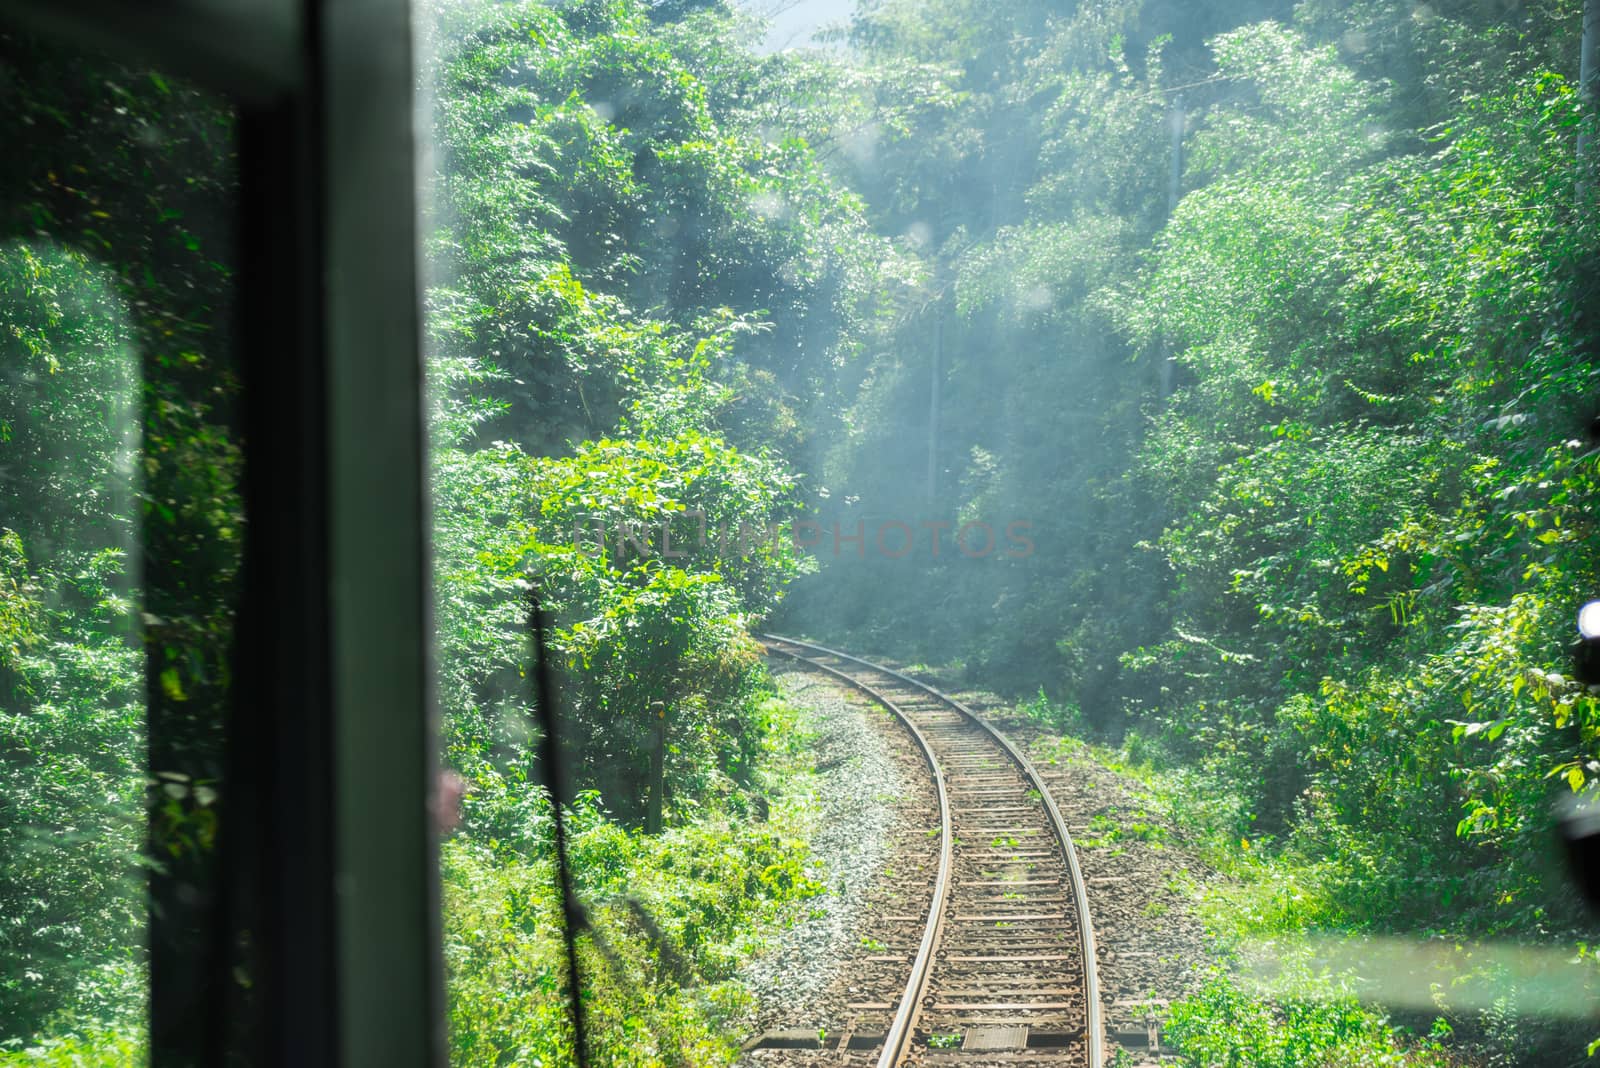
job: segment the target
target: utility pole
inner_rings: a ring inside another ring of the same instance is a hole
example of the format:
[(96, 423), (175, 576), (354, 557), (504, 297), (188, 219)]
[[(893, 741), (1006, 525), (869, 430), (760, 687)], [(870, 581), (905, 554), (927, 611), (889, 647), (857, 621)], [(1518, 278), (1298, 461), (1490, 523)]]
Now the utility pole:
[(1596, 113), (1597, 91), (1597, 52), (1600, 48), (1600, 0), (1585, 0), (1582, 19), (1582, 34), (1580, 50), (1579, 93), (1583, 113), (1577, 141), (1577, 160), (1579, 176), (1576, 185), (1577, 198), (1581, 207), (1587, 192), (1586, 172), (1592, 167), (1588, 130)]
[[(1167, 217), (1169, 221), (1174, 213), (1181, 195), (1181, 186), (1183, 163), (1183, 138), (1186, 126), (1186, 115), (1183, 96), (1180, 92), (1175, 98), (1169, 120), (1170, 130), (1170, 160)], [(1159, 376), (1159, 396), (1163, 406), (1171, 396), (1174, 374), (1174, 359), (1169, 338), (1163, 337), (1160, 353)], [(1600, 0), (1587, 0), (1590, 5), (1600, 5)]]
[(1181, 183), (1183, 163), (1183, 140), (1186, 124), (1186, 116), (1184, 96), (1180, 93), (1175, 96), (1170, 120), (1170, 158), (1168, 212), (1169, 220), (1175, 211), (1181, 194)]
[(930, 506), (936, 501), (938, 488), (938, 441), (940, 429), (941, 392), (942, 384), (943, 309), (941, 292), (935, 313), (934, 340), (932, 348), (927, 467), (927, 499)]

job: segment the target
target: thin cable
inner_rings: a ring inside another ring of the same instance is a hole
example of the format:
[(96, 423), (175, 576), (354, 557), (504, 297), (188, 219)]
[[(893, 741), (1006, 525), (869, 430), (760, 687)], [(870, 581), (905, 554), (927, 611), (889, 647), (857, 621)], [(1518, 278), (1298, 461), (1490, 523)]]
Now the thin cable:
[(568, 799), (564, 767), (559, 760), (553, 679), (548, 662), (545, 638), (546, 621), (536, 588), (529, 586), (529, 620), (533, 641), (536, 718), (541, 734), (538, 749), (546, 787), (551, 797), (557, 869), (562, 902), (562, 931), (571, 996), (571, 1012), (577, 1068), (588, 1068), (585, 1009), (582, 1001), (577, 949), (578, 933), (588, 928), (588, 919), (575, 893), (568, 856), (564, 812)]
[(1246, 80), (1241, 76), (1219, 74), (1205, 79), (1181, 85), (1161, 88), (1160, 92), (1167, 93), (1182, 92), (1189, 89), (1197, 88), (1221, 82)]

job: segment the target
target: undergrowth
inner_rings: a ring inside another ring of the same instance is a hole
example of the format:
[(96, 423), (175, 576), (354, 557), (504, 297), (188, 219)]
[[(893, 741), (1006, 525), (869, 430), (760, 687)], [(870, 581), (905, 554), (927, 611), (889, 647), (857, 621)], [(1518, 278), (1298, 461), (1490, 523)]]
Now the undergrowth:
[[(1048, 765), (1089, 760), (1120, 774), (1135, 806), (1154, 815), (1159, 833), (1118, 835), (1174, 844), (1196, 854), (1220, 876), (1203, 886), (1185, 885), (1216, 952), (1195, 994), (1172, 1002), (1164, 1028), (1167, 1038), (1193, 1068), (1323, 1068), (1327, 1066), (1442, 1066), (1456, 1063), (1448, 1047), (1452, 1029), (1441, 1019), (1427, 1036), (1417, 1036), (1394, 1024), (1379, 1007), (1362, 1001), (1354, 974), (1319, 967), (1305, 935), (1338, 930), (1353, 919), (1335, 888), (1350, 886), (1349, 874), (1328, 858), (1314, 859), (1258, 833), (1246, 803), (1217, 780), (1191, 768), (1159, 769), (1147, 742), (1133, 734), (1118, 749), (1069, 735), (1038, 742), (1035, 760)], [(1042, 698), (1022, 708), (1034, 719), (1049, 723), (1055, 713)]]
[(1166, 1034), (1190, 1064), (1234, 1068), (1323, 1068), (1330, 1065), (1366, 1068), (1380, 1066), (1444, 1066), (1452, 1063), (1436, 1041), (1409, 1042), (1391, 1028), (1385, 1018), (1365, 1006), (1326, 974), (1303, 973), (1294, 992), (1281, 990), (1271, 997), (1251, 990), (1232, 973), (1220, 967), (1212, 970), (1197, 993), (1171, 1005)]
[[(760, 785), (770, 814), (764, 822), (714, 810), (654, 837), (623, 827), (604, 814), (592, 794), (581, 798), (572, 816), (572, 856), (579, 894), (588, 906), (593, 934), (580, 939), (580, 962), (594, 1064), (698, 1068), (731, 1063), (737, 1053), (737, 1022), (751, 1007), (751, 998), (734, 976), (738, 964), (792, 914), (793, 906), (823, 889), (808, 875), (806, 837), (814, 814), (807, 763), (792, 709), (774, 698), (762, 708), (770, 729)], [(507, 855), (479, 842), (457, 837), (443, 851), (445, 942), (451, 1033), (451, 1063), (461, 1068), (509, 1064), (558, 1065), (572, 1063), (554, 864), (549, 856)]]
[(144, 1035), (138, 1027), (131, 1026), (121, 1029), (93, 1030), (83, 1034), (67, 1034), (39, 1039), (25, 1047), (0, 1053), (0, 1064), (10, 1068), (125, 1068), (148, 1063), (148, 1046)]

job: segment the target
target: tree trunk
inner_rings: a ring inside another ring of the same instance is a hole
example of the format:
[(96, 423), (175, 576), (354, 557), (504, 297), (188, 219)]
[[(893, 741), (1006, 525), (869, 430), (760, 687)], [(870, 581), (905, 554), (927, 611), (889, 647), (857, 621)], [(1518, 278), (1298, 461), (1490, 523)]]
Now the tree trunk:
[(662, 830), (664, 807), (665, 781), (666, 708), (664, 702), (654, 702), (650, 707), (653, 737), (650, 754), (649, 795), (646, 816), (646, 833), (657, 834)]

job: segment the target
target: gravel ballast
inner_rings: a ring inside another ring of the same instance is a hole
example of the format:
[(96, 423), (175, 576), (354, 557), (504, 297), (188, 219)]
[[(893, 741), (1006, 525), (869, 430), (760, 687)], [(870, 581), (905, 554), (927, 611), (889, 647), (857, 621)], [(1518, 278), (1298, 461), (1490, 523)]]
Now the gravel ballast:
[(856, 947), (869, 889), (885, 865), (898, 815), (883, 799), (902, 795), (907, 787), (884, 729), (893, 729), (884, 716), (874, 716), (823, 677), (781, 661), (769, 664), (784, 698), (799, 710), (802, 729), (815, 736), (817, 817), (810, 847), (815, 864), (809, 874), (828, 889), (808, 902), (808, 915), (776, 935), (771, 950), (748, 962), (737, 976), (755, 995), (760, 1005), (752, 1033), (827, 1017), (824, 994)]

